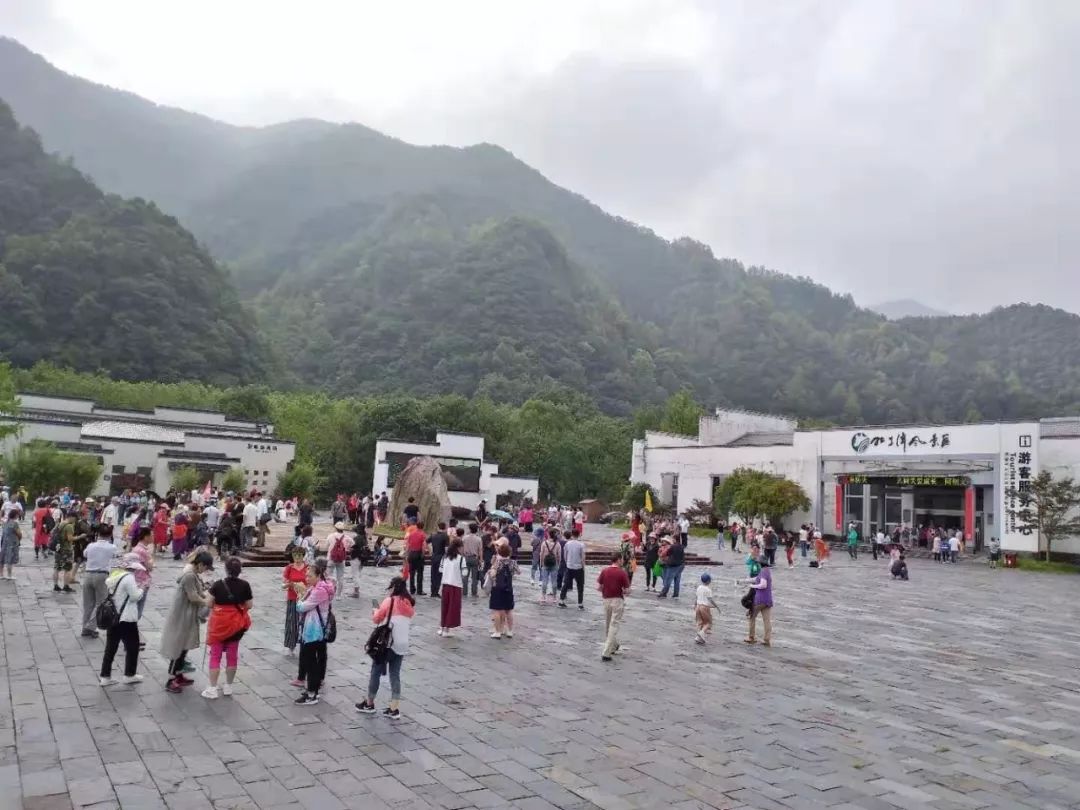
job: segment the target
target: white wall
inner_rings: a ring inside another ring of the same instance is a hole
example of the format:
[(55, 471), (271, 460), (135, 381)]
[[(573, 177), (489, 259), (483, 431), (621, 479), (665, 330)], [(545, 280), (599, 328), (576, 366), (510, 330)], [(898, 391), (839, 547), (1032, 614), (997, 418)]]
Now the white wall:
[(68, 411), (86, 414), (92, 413), (94, 404), (92, 400), (31, 394), (19, 394), (18, 397), (21, 408), (28, 410), (45, 410)]
[[(1039, 445), (1041, 469), (1049, 472), (1055, 477), (1071, 476), (1080, 483), (1080, 436), (1070, 438), (1043, 438)], [(1080, 537), (1072, 537), (1062, 541), (1056, 541), (1051, 551), (1080, 555)]]
[(439, 446), (439, 454), (446, 456), (476, 459), (483, 460), (485, 441), (483, 437), (438, 432), (436, 436), (436, 442)]
[(717, 408), (713, 416), (702, 416), (699, 420), (699, 441), (700, 445), (726, 444), (748, 433), (771, 432), (793, 432), (797, 426), (796, 421), (783, 417), (738, 410), (728, 410)]

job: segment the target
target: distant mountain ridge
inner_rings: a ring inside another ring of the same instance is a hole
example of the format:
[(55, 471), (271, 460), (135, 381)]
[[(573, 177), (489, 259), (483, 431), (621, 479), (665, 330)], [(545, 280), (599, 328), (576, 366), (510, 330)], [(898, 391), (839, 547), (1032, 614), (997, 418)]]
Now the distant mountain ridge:
[(923, 317), (947, 317), (951, 314), (946, 311), (933, 308), (923, 304), (913, 299), (899, 299), (879, 303), (869, 307), (869, 309), (891, 320), (899, 320), (904, 318)]
[(838, 422), (942, 421), (1080, 412), (1080, 386), (1074, 348), (1080, 344), (1080, 317), (1047, 307), (1018, 305), (979, 316), (940, 318), (929, 331), (912, 321), (893, 322), (814, 282), (716, 257), (708, 247), (689, 238), (667, 241), (557, 185), (498, 146), (482, 144), (465, 148), (413, 146), (362, 126), (302, 120), (265, 128), (234, 127), (66, 75), (12, 40), (0, 40), (0, 96), (55, 149), (109, 189), (146, 197), (179, 216), (227, 267), (258, 315), (258, 335), (274, 346), (287, 371), (274, 382), (322, 386), (337, 391), (479, 391), (518, 402), (538, 385), (553, 383), (593, 396), (610, 413), (628, 413), (687, 385), (703, 400)]

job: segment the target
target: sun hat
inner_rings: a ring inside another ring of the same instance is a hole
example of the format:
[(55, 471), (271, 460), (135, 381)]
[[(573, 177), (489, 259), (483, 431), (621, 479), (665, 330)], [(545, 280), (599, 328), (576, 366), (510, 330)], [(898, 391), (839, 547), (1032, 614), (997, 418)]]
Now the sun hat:
[(339, 521), (334, 524), (334, 526), (335, 530), (339, 531), (339, 532), (344, 530), (344, 523), (340, 521)]
[(120, 567), (127, 570), (144, 571), (146, 570), (140, 559), (139, 555), (132, 553), (127, 553), (121, 558)]

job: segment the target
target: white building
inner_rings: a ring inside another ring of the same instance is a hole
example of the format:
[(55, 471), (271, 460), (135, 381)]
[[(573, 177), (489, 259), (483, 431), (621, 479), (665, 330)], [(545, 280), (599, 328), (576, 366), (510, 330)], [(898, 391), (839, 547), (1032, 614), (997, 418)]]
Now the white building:
[[(960, 529), (980, 543), (997, 536), (1006, 550), (1036, 551), (1039, 547), (1038, 533), (1006, 512), (1020, 507), (1007, 493), (1020, 489), (1041, 470), (1080, 479), (1080, 417), (999, 423), (835, 428), (827, 430), (798, 430), (794, 420), (742, 411), (717, 409), (715, 415), (702, 417), (697, 438), (650, 431), (633, 445), (631, 482), (650, 484), (662, 500), (683, 511), (697, 500), (711, 501), (714, 490), (737, 468), (748, 467), (799, 482), (812, 501), (809, 512), (793, 514), (784, 521), (789, 528), (811, 520), (825, 532), (834, 532), (854, 521), (864, 535), (901, 524), (917, 527), (926, 523)], [(1054, 551), (1080, 554), (1080, 537), (1055, 544)]]
[(498, 463), (484, 459), (484, 437), (477, 435), (439, 431), (433, 443), (380, 439), (376, 444), (374, 470), (373, 491), (377, 494), (385, 491), (391, 496), (396, 477), (412, 457), (429, 456), (439, 463), (442, 468), (452, 506), (475, 509), (481, 500), (485, 500), (489, 509), (498, 507), (500, 497), (512, 493), (521, 493), (535, 503), (538, 496), (538, 479), (499, 475)]
[(116, 494), (126, 488), (154, 490), (162, 494), (169, 489), (174, 470), (189, 465), (217, 484), (232, 466), (244, 469), (247, 487), (271, 490), (294, 457), (294, 443), (274, 438), (272, 425), (229, 418), (219, 412), (160, 406), (151, 411), (135, 411), (97, 406), (92, 400), (20, 393), (20, 410), (15, 416), (0, 414), (0, 421), (18, 425), (18, 434), (0, 441), (0, 452), (6, 453), (18, 445), (36, 439), (52, 441), (59, 449), (96, 456), (104, 472), (92, 493), (79, 493), (86, 495)]

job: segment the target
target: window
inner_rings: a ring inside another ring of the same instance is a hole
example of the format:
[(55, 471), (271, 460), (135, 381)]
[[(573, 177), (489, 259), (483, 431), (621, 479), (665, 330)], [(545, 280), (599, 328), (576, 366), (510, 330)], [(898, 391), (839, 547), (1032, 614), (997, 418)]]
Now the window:
[(844, 492), (844, 530), (849, 523), (855, 523), (858, 530), (863, 534), (863, 509), (864, 501), (863, 494), (864, 484), (846, 484)]
[(125, 466), (121, 464), (122, 465), (112, 465), (111, 472), (114, 474), (122, 474), (125, 470)]
[(266, 477), (269, 475), (269, 472), (265, 470), (263, 472), (263, 476)]

